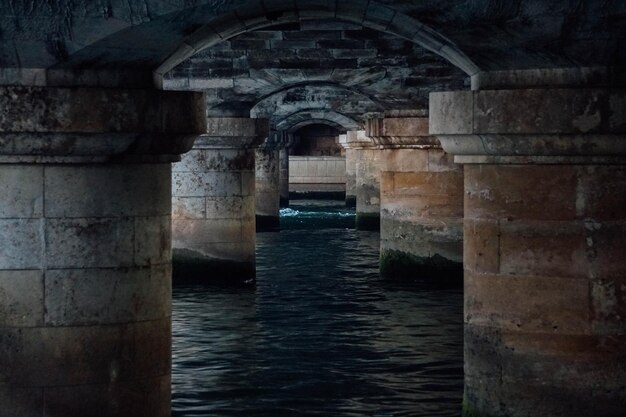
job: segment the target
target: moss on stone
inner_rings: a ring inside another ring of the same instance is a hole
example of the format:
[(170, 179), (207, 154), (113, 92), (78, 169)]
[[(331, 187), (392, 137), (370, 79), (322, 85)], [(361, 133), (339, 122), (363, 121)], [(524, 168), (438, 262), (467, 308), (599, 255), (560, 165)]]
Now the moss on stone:
[(279, 216), (270, 216), (256, 215), (256, 232), (263, 232), (278, 231), (280, 228), (280, 221)]
[(409, 253), (393, 250), (383, 250), (380, 256), (380, 273), (383, 278), (392, 280), (413, 281), (434, 286), (447, 287), (461, 287), (463, 283), (463, 268), (462, 263), (449, 260), (438, 254), (431, 257), (420, 257)]
[(467, 398), (464, 394), (462, 405), (462, 417), (497, 417), (495, 416), (489, 415), (478, 411), (467, 399)]
[(255, 262), (245, 262), (207, 257), (190, 250), (182, 249), (175, 249), (173, 252), (172, 265), (172, 273), (173, 283), (178, 284), (197, 284), (208, 285), (231, 286), (235, 287), (244, 286), (252, 286), (255, 284), (256, 272)]
[(369, 213), (357, 212), (355, 220), (355, 226), (357, 230), (372, 231), (380, 231), (380, 217), (379, 213)]

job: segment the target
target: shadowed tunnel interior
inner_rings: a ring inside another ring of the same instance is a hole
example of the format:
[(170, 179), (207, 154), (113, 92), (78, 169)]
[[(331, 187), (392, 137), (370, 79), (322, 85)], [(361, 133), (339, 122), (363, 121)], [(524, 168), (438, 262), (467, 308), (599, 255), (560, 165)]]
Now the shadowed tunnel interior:
[[(309, 335), (274, 313), (310, 287), (317, 296), (302, 302), (319, 313), (318, 318), (336, 332), (328, 345), (310, 339), (310, 368), (335, 353), (352, 334), (334, 326), (345, 305), (359, 311), (346, 322), (370, 336), (362, 341), (391, 354), (398, 345), (406, 378), (422, 378), (415, 356), (446, 342), (431, 333), (410, 332), (392, 319), (412, 310), (424, 320), (437, 313), (440, 332), (463, 336), (464, 392), (456, 408), (465, 416), (621, 416), (626, 398), (626, 260), (626, 95), (624, 87), (626, 3), (615, 0), (442, 0), (126, 0), (60, 0), (52, 1), (5, 1), (0, 4), (0, 374), (0, 416), (170, 416), (172, 411), (172, 361), (197, 351), (219, 356), (224, 346), (293, 330), (305, 352)], [(327, 413), (437, 415), (410, 394), (399, 400), (400, 387), (383, 385), (404, 411), (389, 411), (384, 399), (351, 403), (330, 389)], [(333, 389), (355, 385), (345, 375), (364, 381), (363, 398), (378, 390), (376, 375), (387, 375), (383, 357), (357, 347), (344, 356), (350, 366), (360, 361), (371, 366), (362, 374), (342, 373)], [(248, 369), (222, 363), (227, 371), (214, 384), (239, 390), (230, 377), (258, 365), (249, 377), (252, 384), (281, 384), (260, 368), (278, 366), (271, 357), (241, 353)], [(345, 254), (330, 265), (306, 268), (286, 260), (294, 279), (275, 270), (273, 248), (301, 248), (307, 262)], [(302, 207), (293, 198), (339, 196), (341, 208)], [(196, 296), (175, 288), (175, 318), (172, 330), (172, 279), (198, 284)], [(447, 319), (463, 289), (463, 314), (457, 327)], [(224, 326), (203, 303), (233, 314), (236, 320)], [(184, 333), (187, 324), (195, 332), (200, 317), (221, 333)], [(373, 311), (370, 316), (344, 296), (351, 291)], [(315, 222), (320, 215), (338, 227), (326, 230)], [(242, 413), (270, 411), (254, 401)], [(430, 288), (428, 293), (406, 291), (408, 283)], [(303, 243), (309, 234), (319, 237), (317, 249)], [(298, 401), (282, 410), (286, 416), (298, 410)], [(329, 378), (322, 367), (309, 378)], [(241, 304), (233, 303), (232, 291), (240, 291)], [(293, 389), (299, 379), (285, 371)], [(272, 276), (283, 292), (267, 284)], [(454, 340), (439, 352), (453, 352)], [(316, 271), (315, 282), (302, 277)], [(260, 320), (250, 328), (250, 315)]]

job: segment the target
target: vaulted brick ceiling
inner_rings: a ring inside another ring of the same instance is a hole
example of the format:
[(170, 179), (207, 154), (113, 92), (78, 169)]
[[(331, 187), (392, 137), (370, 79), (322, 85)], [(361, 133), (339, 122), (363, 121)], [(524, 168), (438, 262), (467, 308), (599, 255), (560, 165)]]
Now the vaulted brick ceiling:
[(368, 113), (379, 113), (387, 110), (424, 109), (428, 107), (428, 92), (435, 90), (464, 88), (467, 83), (467, 75), (435, 54), (424, 49), (416, 44), (382, 32), (364, 28), (359, 25), (336, 22), (310, 21), (303, 24), (287, 25), (267, 30), (246, 33), (202, 51), (179, 65), (165, 76), (164, 87), (169, 89), (206, 91), (209, 114), (249, 115), (251, 110), (256, 117), (270, 117), (275, 124), (298, 112), (316, 110), (329, 110), (357, 119)]

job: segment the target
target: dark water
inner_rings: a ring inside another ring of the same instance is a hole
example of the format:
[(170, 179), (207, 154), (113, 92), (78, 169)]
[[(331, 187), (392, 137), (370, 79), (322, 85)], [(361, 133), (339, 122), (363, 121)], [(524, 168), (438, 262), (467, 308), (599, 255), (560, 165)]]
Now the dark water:
[(173, 416), (459, 416), (462, 393), (462, 292), (458, 290), (432, 290), (386, 283), (377, 276), (379, 234), (348, 229), (354, 220), (353, 214), (343, 209), (318, 206), (293, 207), (283, 212), (281, 232), (257, 234), (257, 284), (256, 289), (174, 288), (173, 309)]

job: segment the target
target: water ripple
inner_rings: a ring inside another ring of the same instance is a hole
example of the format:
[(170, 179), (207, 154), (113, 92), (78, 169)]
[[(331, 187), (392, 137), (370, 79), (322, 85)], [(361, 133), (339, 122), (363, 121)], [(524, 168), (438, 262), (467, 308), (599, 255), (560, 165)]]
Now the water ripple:
[(236, 289), (184, 287), (174, 289), (173, 308), (173, 416), (180, 416), (429, 416), (459, 416), (462, 391), (462, 293), (456, 290), (436, 291), (385, 282), (378, 277), (378, 234), (348, 229), (331, 221), (339, 218), (353, 221), (353, 213), (342, 208), (298, 207), (283, 220), (283, 230), (279, 233), (266, 233), (257, 235), (257, 289)]

